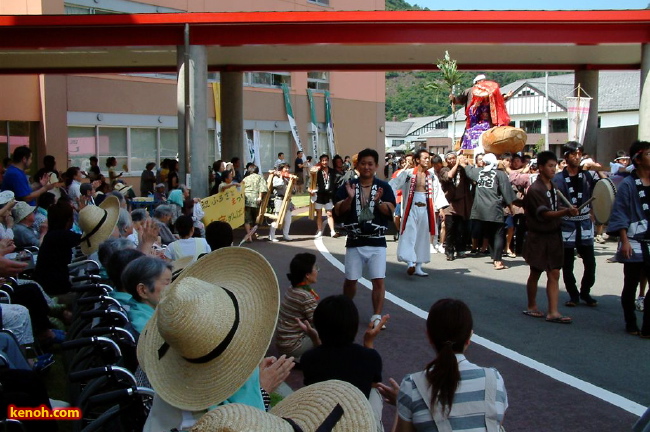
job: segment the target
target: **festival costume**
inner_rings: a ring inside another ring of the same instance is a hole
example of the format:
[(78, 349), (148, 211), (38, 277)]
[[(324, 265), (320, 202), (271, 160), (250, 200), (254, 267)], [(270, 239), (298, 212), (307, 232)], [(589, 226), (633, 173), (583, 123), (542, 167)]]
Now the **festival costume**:
[(425, 174), (425, 192), (415, 192), (418, 171), (420, 167), (404, 170), (395, 178), (389, 181), (394, 190), (401, 189), (403, 200), (402, 211), (403, 215), (401, 225), (397, 254), (398, 261), (409, 263), (428, 263), (430, 259), (430, 239), (428, 234), (436, 235), (436, 222), (435, 213), (449, 205), (443, 193), (437, 177), (432, 169), (428, 170)]
[(562, 268), (563, 262), (563, 246), (560, 227), (561, 223), (561, 218), (543, 218), (545, 212), (558, 210), (558, 199), (553, 182), (549, 190), (540, 176), (528, 189), (524, 202), (524, 206), (528, 231), (524, 244), (523, 256), (527, 264), (532, 268), (538, 271), (545, 271)]
[(485, 80), (477, 83), (458, 99), (466, 104), (465, 115), (466, 113), (466, 128), (461, 140), (461, 149), (474, 149), (480, 145), (479, 140), (481, 134), (492, 127), (497, 126), (507, 126), (510, 122), (510, 118), (507, 112), (504, 99), (501, 93), (499, 85), (496, 82)]
[(454, 252), (460, 252), (465, 250), (465, 233), (473, 202), (473, 196), (470, 190), (470, 181), (462, 168), (458, 167), (456, 173), (453, 177), (449, 176), (451, 169), (447, 167), (441, 169), (439, 176), (441, 186), (449, 205), (444, 211), (444, 218), (446, 231), (445, 246), (445, 254), (453, 259)]
[[(564, 260), (562, 269), (563, 279), (566, 289), (574, 303), (578, 302), (580, 296), (589, 296), (591, 287), (595, 284), (596, 264), (594, 252), (594, 227), (591, 218), (591, 206), (588, 204), (582, 208), (578, 216), (566, 216), (562, 218), (561, 228), (564, 247)], [(553, 179), (554, 186), (569, 200), (573, 206), (578, 207), (591, 198), (594, 185), (598, 180), (598, 176), (592, 171), (580, 171), (576, 176), (570, 176), (567, 167), (562, 172), (557, 173)], [(574, 249), (577, 249), (578, 254), (582, 259), (584, 267), (584, 272), (579, 292), (574, 274)]]
[[(636, 288), (642, 275), (650, 272), (650, 231), (648, 227), (650, 219), (650, 186), (644, 186), (634, 171), (633, 174), (625, 178), (619, 185), (607, 228), (609, 235), (618, 235), (620, 230), (625, 229), (632, 251), (631, 258), (626, 258), (622, 255), (620, 242), (616, 255), (616, 261), (624, 263), (624, 284), (621, 296), (621, 302), (627, 329), (631, 331), (638, 328), (635, 313), (635, 300)], [(645, 335), (650, 335), (650, 302), (647, 295), (644, 305), (642, 332)]]
[[(482, 168), (468, 166), (464, 168), (468, 177), (476, 183), (475, 195), (470, 218), (481, 222), (484, 237), (490, 239), (491, 256), (493, 261), (501, 261), (504, 243), (503, 235), (504, 215), (503, 204), (509, 205), (514, 201), (515, 197), (507, 175), (502, 171), (496, 169), (496, 157), (493, 164), (489, 164)], [(487, 154), (484, 160), (491, 155)]]
[[(351, 249), (360, 249), (364, 257), (374, 257), (370, 260), (363, 258), (364, 267), (371, 265), (371, 261), (379, 260), (384, 267), (386, 263), (385, 256), (386, 243), (385, 234), (393, 218), (389, 215), (384, 215), (377, 207), (375, 199), (379, 187), (384, 191), (381, 200), (395, 205), (395, 199), (393, 191), (387, 182), (374, 178), (370, 188), (369, 203), (363, 203), (361, 198), (362, 194), (359, 179), (350, 180), (350, 185), (354, 188), (355, 194), (348, 212), (337, 217), (338, 221), (342, 222), (348, 234), (346, 240), (346, 279), (351, 280), (358, 280), (348, 278), (347, 276), (352, 269), (348, 269), (348, 254)], [(334, 198), (335, 202), (344, 200), (349, 197), (345, 184), (337, 190)], [(385, 271), (380, 275), (376, 274), (371, 279), (385, 278)], [(376, 254), (376, 249), (383, 249), (383, 261), (380, 254)], [(361, 274), (362, 269), (355, 268), (353, 272)]]

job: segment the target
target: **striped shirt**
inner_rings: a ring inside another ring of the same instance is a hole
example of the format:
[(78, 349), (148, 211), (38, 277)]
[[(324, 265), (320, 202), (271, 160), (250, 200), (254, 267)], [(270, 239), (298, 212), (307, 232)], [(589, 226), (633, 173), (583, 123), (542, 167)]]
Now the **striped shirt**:
[(276, 345), (281, 353), (291, 353), (300, 347), (302, 338), (305, 334), (296, 322), (296, 318), (303, 320), (308, 320), (313, 327), (313, 314), (317, 305), (317, 301), (313, 294), (309, 291), (309, 285), (298, 287), (290, 287), (286, 292), (283, 300), (280, 306), (277, 329), (276, 340)]
[[(485, 390), (486, 386), (485, 369), (469, 362), (463, 354), (456, 354), (461, 378), (460, 382), (455, 394), (452, 408), (448, 418), (452, 431), (475, 432), (487, 432), (485, 417), (486, 413), (475, 410), (472, 406), (485, 400)], [(407, 375), (402, 382), (397, 402), (399, 416), (403, 420), (412, 423), (417, 432), (437, 432), (438, 429), (427, 406), (420, 392), (415, 386), (412, 375)], [(508, 406), (507, 395), (502, 377), (496, 370), (496, 401), (494, 409), (497, 422), (501, 424)], [(441, 405), (437, 404), (436, 410), (441, 410)], [(465, 414), (466, 410), (474, 413)], [(457, 414), (463, 411), (463, 415)]]

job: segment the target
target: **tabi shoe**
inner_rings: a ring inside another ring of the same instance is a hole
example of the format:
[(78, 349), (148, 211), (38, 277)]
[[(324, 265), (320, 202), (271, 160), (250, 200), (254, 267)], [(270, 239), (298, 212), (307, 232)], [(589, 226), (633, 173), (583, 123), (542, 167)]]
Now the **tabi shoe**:
[(414, 274), (417, 276), (423, 277), (427, 277), (428, 275), (428, 273), (424, 272), (419, 264), (416, 264)]

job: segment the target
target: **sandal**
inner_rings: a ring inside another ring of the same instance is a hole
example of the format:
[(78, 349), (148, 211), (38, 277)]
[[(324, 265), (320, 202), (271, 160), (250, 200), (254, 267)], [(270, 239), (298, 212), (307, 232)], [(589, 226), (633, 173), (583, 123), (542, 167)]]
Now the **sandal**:
[(506, 252), (505, 255), (510, 258), (516, 258), (516, 254), (515, 253), (510, 251), (511, 252)]
[(559, 317), (552, 318), (546, 317), (546, 322), (556, 323), (563, 324), (571, 324), (573, 320), (569, 317), (565, 316), (561, 316)]
[(565, 306), (568, 307), (577, 307), (579, 303), (579, 299), (570, 299), (569, 301), (565, 302)]
[(544, 317), (544, 315), (541, 311), (537, 310), (524, 310), (522, 313), (525, 315), (536, 318), (540, 318)]
[(504, 270), (510, 268), (504, 264), (500, 265), (502, 266), (496, 266), (495, 264), (494, 269), (497, 270)]

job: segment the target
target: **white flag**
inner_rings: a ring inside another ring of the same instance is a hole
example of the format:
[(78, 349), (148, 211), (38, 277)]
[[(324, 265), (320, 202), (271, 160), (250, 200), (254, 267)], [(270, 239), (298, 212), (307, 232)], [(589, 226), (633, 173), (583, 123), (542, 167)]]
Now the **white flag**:
[(575, 141), (582, 144), (584, 139), (590, 107), (591, 98), (585, 97), (568, 97), (567, 111), (568, 115), (568, 137), (570, 141)]

